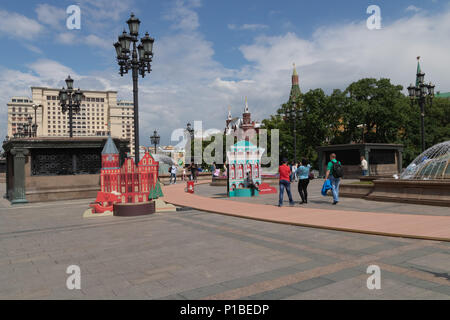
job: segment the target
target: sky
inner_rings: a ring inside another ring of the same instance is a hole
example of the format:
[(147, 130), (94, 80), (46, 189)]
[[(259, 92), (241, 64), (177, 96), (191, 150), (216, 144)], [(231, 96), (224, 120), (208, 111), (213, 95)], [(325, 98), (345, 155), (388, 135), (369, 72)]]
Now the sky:
[[(155, 129), (161, 134), (161, 144), (178, 144), (170, 139), (173, 129), (185, 128), (187, 122), (203, 121), (203, 129), (223, 129), (229, 105), (233, 116), (242, 116), (246, 96), (254, 120), (261, 120), (276, 112), (280, 105), (288, 100), (291, 84), (292, 64), (296, 63), (302, 92), (321, 87), (329, 94), (333, 89), (344, 89), (351, 83), (365, 77), (390, 78), (393, 83), (406, 87), (415, 80), (416, 57), (421, 55), (421, 68), (426, 73), (425, 80), (436, 84), (436, 91), (450, 92), (450, 1), (436, 0), (357, 1), (249, 0), (163, 0), (135, 0), (21, 1), (1, 0), (0, 8), (0, 114), (0, 140), (7, 134), (7, 103), (12, 96), (31, 96), (31, 86), (62, 87), (69, 73), (75, 80), (75, 86), (85, 90), (117, 90), (119, 99), (132, 100), (132, 75), (119, 76), (113, 44), (125, 27), (131, 11), (141, 20), (141, 35), (147, 31), (155, 39), (152, 72), (139, 82), (140, 136), (141, 145), (150, 145), (149, 137)], [(67, 7), (75, 4), (81, 8), (81, 30), (70, 30), (66, 27)], [(380, 6), (381, 29), (369, 30), (365, 21), (373, 14), (366, 11), (370, 5)]]

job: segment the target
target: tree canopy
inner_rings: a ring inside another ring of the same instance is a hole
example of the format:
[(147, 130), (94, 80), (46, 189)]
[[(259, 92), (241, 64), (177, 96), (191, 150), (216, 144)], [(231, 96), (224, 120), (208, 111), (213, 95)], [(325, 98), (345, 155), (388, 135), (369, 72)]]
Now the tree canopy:
[[(389, 79), (364, 78), (351, 84), (343, 91), (336, 89), (329, 96), (321, 89), (314, 89), (299, 95), (295, 101), (290, 100), (279, 108), (276, 113), (263, 121), (264, 129), (280, 129), (280, 155), (292, 161), (294, 157), (294, 139), (291, 121), (287, 121), (286, 114), (290, 104), (294, 102), (302, 112), (302, 116), (296, 120), (297, 146), (297, 159), (307, 158), (314, 165), (317, 159), (316, 147), (323, 145), (353, 143), (398, 143), (404, 145), (403, 162), (407, 166), (420, 152), (420, 112), (417, 104), (411, 105), (409, 98), (402, 93), (403, 86), (392, 84)], [(434, 98), (432, 106), (425, 111), (425, 128), (426, 146), (430, 147), (435, 144), (450, 139), (450, 99), (442, 98)]]

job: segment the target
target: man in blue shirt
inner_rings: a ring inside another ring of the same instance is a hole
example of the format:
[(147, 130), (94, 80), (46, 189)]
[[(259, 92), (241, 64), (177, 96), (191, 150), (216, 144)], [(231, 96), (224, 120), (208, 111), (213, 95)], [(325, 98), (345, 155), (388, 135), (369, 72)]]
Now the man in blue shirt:
[(330, 156), (330, 160), (328, 163), (327, 168), (326, 175), (325, 179), (329, 179), (331, 183), (332, 188), (333, 200), (333, 205), (336, 205), (339, 201), (339, 190), (340, 178), (338, 178), (334, 177), (333, 172), (333, 165), (338, 162), (336, 159), (336, 155), (337, 154), (333, 153)]

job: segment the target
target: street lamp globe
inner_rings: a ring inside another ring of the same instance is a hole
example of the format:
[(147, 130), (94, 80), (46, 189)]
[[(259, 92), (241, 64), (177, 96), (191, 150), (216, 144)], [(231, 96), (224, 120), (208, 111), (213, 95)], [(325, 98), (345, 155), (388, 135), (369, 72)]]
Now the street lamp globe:
[(119, 42), (115, 42), (117, 43), (114, 43), (115, 51), (116, 49), (116, 54), (118, 59), (121, 58), (122, 54), (122, 48)]
[(77, 91), (76, 91), (74, 96), (75, 102), (81, 103), (83, 97), (83, 93), (81, 91), (79, 87)]
[(434, 85), (430, 82), (428, 86), (428, 93), (432, 98), (434, 95), (434, 91), (435, 85)]
[(147, 55), (152, 55), (152, 54), (154, 39), (150, 37), (148, 32), (146, 32), (145, 37), (141, 38), (141, 43), (143, 44), (145, 53)]
[(130, 51), (131, 38), (130, 34), (129, 36), (125, 30), (124, 30), (122, 34), (123, 35), (120, 35), (118, 39), (119, 39), (120, 46), (122, 47), (122, 52), (125, 53)]
[(142, 60), (145, 58), (144, 46), (141, 44), (139, 44), (137, 48), (138, 50), (139, 59)]
[(72, 90), (73, 88), (73, 84), (74, 80), (70, 77), (70, 74), (66, 80), (65, 80), (67, 87), (68, 90)]
[(62, 88), (59, 93), (59, 98), (61, 105), (65, 105), (67, 100), (68, 96), (67, 92), (65, 88)]
[(139, 33), (140, 20), (139, 19), (135, 17), (134, 13), (131, 13), (130, 19), (127, 22), (130, 31), (130, 35), (135, 36), (137, 36)]
[(424, 82), (424, 78), (425, 74), (426, 73), (420, 72), (418, 73), (417, 74), (417, 78), (419, 83), (423, 83)]

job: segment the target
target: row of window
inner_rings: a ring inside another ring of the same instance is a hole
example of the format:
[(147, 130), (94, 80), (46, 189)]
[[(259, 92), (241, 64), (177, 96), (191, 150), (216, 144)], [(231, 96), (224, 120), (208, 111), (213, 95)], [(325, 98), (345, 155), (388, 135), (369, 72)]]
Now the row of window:
[[(20, 107), (18, 107), (18, 111), (17, 111), (18, 113), (22, 113), (22, 112), (22, 108)], [(16, 111), (16, 108), (14, 107), (12, 107), (12, 113), (15, 113)], [(28, 108), (25, 107), (23, 110), (24, 110), (23, 112), (26, 113), (28, 112)]]
[[(105, 102), (105, 99), (103, 98), (96, 98), (86, 97), (84, 95), (82, 101), (93, 102)], [(46, 96), (47, 100), (59, 100), (59, 96)], [(20, 102), (22, 101), (18, 101), (16, 102)], [(14, 100), (13, 102), (15, 102)]]
[(12, 102), (23, 103), (31, 103), (32, 101), (28, 99), (12, 99)]

